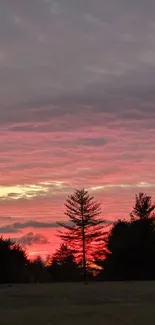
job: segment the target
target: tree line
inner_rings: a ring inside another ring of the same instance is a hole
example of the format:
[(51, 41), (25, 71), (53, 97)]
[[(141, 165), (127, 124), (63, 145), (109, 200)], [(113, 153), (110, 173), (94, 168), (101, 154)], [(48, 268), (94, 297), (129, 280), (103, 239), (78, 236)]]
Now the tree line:
[(154, 215), (155, 206), (152, 202), (151, 196), (141, 193), (135, 196), (135, 204), (127, 220), (119, 220), (110, 225), (107, 220), (105, 220), (101, 217), (102, 211), (101, 204), (94, 199), (85, 189), (75, 190), (73, 194), (68, 197), (65, 204), (65, 214), (68, 219), (68, 223), (58, 223), (62, 228), (58, 234), (61, 239), (61, 245), (51, 257), (50, 255), (44, 263), (39, 256), (34, 261), (30, 261), (24, 249), (19, 245), (13, 242), (9, 239), (0, 238), (0, 283), (15, 283), (48, 282), (79, 281), (83, 280), (84, 282), (91, 281), (151, 280), (155, 280), (155, 213)]

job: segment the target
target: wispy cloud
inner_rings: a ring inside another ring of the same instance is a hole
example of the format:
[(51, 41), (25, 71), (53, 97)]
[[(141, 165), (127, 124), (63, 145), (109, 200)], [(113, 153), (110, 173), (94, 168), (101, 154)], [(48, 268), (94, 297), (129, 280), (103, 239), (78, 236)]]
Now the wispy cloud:
[(62, 191), (66, 188), (68, 184), (64, 182), (58, 181), (49, 182), (51, 181), (45, 182), (39, 182), (36, 184), (14, 185), (16, 186), (0, 186), (0, 200), (11, 200), (28, 199), (32, 199), (36, 197), (42, 197), (57, 193)]
[(20, 233), (22, 229), (31, 228), (38, 229), (38, 228), (42, 229), (53, 228), (58, 228), (59, 226), (57, 222), (44, 222), (29, 220), (31, 221), (23, 222), (18, 222), (0, 227), (0, 233), (2, 234), (9, 233), (7, 234), (16, 233)]
[(31, 246), (35, 244), (35, 245), (37, 244), (41, 245), (45, 245), (49, 244), (49, 242), (47, 238), (43, 235), (43, 234), (30, 232), (26, 234), (25, 235), (18, 238), (12, 238), (12, 241), (16, 242), (23, 246)]
[(148, 189), (151, 188), (151, 189), (155, 187), (155, 181), (154, 183), (144, 182), (140, 182), (135, 184), (134, 183), (122, 184), (109, 184), (103, 185), (92, 187), (88, 190), (93, 191), (101, 191), (115, 189), (115, 190), (120, 188), (121, 189), (134, 189), (136, 191), (141, 188), (143, 189), (148, 188)]
[(0, 221), (11, 221), (12, 218), (9, 216), (0, 216)]

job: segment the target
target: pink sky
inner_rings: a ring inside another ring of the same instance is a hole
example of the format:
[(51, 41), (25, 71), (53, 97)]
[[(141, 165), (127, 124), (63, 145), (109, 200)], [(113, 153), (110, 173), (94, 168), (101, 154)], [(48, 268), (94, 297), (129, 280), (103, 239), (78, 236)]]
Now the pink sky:
[(74, 188), (87, 188), (102, 204), (103, 219), (116, 220), (120, 218), (127, 218), (134, 204), (135, 194), (142, 191), (154, 196), (155, 180), (155, 99), (154, 91), (155, 81), (155, 28), (154, 19), (155, 5), (151, 0), (145, 1), (131, 0), (130, 4), (116, 0), (106, 2), (98, 0), (94, 1), (40, 0), (2, 0), (0, 15), (0, 150), (0, 172), (1, 176), (0, 193), (1, 212), (0, 221), (0, 233), (6, 237), (17, 239), (26, 249), (29, 254), (33, 256), (40, 254), (44, 256), (51, 254), (60, 243), (57, 235), (56, 221), (64, 220), (64, 203), (67, 196), (73, 192)]
[[(76, 117), (72, 119), (72, 124), (69, 118), (66, 119), (66, 128), (69, 131), (56, 131), (52, 132), (52, 124), (57, 123), (53, 121), (47, 123), (47, 129), (51, 127), (51, 131), (44, 132), (38, 131), (19, 131), (11, 132), (13, 126), (9, 126), (7, 135), (8, 139), (5, 142), (6, 132), (1, 133), (0, 145), (3, 150), (3, 156), (1, 160), (1, 172), (2, 170), (0, 191), (1, 195), (1, 228), (5, 227), (5, 236), (11, 236), (11, 238), (16, 238), (20, 237), (25, 238), (24, 244), (27, 250), (31, 254), (40, 254), (44, 255), (52, 253), (59, 244), (59, 240), (55, 235), (57, 231), (55, 223), (59, 220), (64, 220), (64, 202), (68, 195), (76, 188), (86, 187), (102, 204), (103, 218), (111, 220), (127, 217), (134, 204), (134, 197), (136, 193), (143, 191), (153, 195), (155, 185), (154, 176), (154, 163), (155, 155), (153, 151), (155, 144), (155, 140), (152, 129), (146, 130), (144, 122), (135, 121), (131, 123), (124, 121), (114, 121), (109, 117), (109, 121), (104, 122), (104, 113), (99, 116), (98, 122), (96, 114), (94, 114), (94, 120), (96, 125), (89, 126), (79, 125), (76, 130), (69, 129), (70, 123), (73, 128), (76, 123)], [(22, 223), (12, 234), (12, 226), (9, 234), (8, 226), (17, 223)], [(40, 234), (40, 238), (35, 239), (36, 234)], [(40, 123), (39, 128), (46, 126)], [(21, 128), (26, 126), (23, 124), (19, 124)], [(61, 124), (61, 118), (56, 122)], [(34, 221), (41, 223), (36, 225)], [(34, 238), (29, 242), (30, 237)], [(29, 245), (25, 245), (28, 241)], [(102, 120), (104, 123), (102, 127)], [(42, 222), (44, 225), (42, 229)]]

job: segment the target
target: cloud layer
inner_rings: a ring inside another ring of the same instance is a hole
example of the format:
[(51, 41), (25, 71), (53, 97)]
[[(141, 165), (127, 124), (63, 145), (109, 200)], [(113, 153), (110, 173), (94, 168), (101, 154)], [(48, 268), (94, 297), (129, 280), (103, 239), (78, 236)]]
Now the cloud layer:
[[(21, 238), (27, 235), (26, 230), (29, 226), (34, 229), (32, 221), (36, 222), (35, 227), (40, 229), (44, 236), (47, 229), (43, 225), (51, 224), (51, 232), (57, 220), (64, 218), (64, 200), (75, 188), (84, 187), (90, 190), (103, 204), (103, 216), (113, 220), (119, 217), (127, 217), (134, 203), (134, 195), (139, 191), (144, 191), (152, 195), (155, 187), (154, 165), (155, 157), (155, 95), (154, 91), (155, 81), (155, 1), (135, 0), (128, 1), (116, 0), (103, 1), (99, 0), (76, 0), (72, 1), (64, 0), (1, 0), (0, 21), (0, 168), (1, 177), (0, 192), (1, 213), (4, 217), (0, 219), (0, 232), (5, 235), (21, 231)], [(52, 250), (52, 246), (45, 245), (45, 252)], [(32, 247), (31, 254), (36, 250)], [(50, 232), (46, 236), (50, 238)], [(44, 244), (41, 251), (44, 252)]]

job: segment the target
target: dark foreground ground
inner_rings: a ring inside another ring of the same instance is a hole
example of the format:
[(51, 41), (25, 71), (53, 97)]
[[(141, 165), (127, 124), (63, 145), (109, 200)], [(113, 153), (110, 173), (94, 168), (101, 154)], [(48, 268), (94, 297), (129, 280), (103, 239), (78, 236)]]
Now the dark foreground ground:
[(155, 282), (136, 282), (122, 283), (118, 282), (116, 283), (93, 283), (86, 286), (82, 284), (50, 284), (44, 285), (40, 284), (20, 285), (13, 285), (12, 287), (0, 286), (0, 325), (57, 325), (61, 324), (74, 325), (96, 325), (100, 324), (107, 325), (124, 325), (129, 324), (134, 325), (155, 325)]

